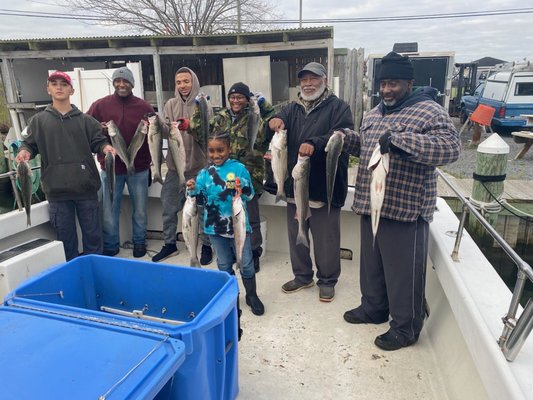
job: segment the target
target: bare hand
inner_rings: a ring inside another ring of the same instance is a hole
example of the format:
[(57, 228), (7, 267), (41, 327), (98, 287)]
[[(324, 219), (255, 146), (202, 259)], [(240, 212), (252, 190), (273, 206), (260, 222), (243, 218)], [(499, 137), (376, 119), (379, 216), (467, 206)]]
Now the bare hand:
[(283, 120), (279, 118), (273, 118), (269, 120), (269, 128), (272, 130), (277, 132), (277, 131), (285, 129), (285, 126)]
[(195, 180), (193, 179), (191, 179), (187, 181), (186, 184), (187, 189), (192, 191), (193, 189), (194, 191), (195, 185)]
[(107, 124), (107, 122), (101, 122), (100, 125), (103, 130), (107, 130), (108, 129)]
[(302, 143), (300, 146), (299, 151), (299, 155), (302, 156), (306, 156), (311, 157), (314, 152), (314, 145), (313, 145), (309, 143)]
[(102, 151), (104, 155), (110, 152), (115, 156), (117, 155), (115, 148), (108, 144), (103, 147)]
[(272, 154), (270, 150), (266, 152), (263, 157), (265, 160), (270, 161), (272, 160)]
[(31, 156), (31, 155), (28, 151), (24, 149), (20, 149), (17, 154), (16, 158), (15, 159), (17, 163), (19, 163), (23, 161), (29, 161)]

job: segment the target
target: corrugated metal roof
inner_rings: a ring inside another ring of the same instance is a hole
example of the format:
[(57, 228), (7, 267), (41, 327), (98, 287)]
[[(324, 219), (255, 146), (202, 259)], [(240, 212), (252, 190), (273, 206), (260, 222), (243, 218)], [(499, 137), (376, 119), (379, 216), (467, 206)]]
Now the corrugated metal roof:
[(234, 33), (225, 33), (206, 35), (179, 35), (175, 36), (165, 35), (132, 35), (89, 37), (45, 38), (13, 39), (0, 39), (0, 51), (8, 51), (49, 50), (103, 48), (132, 47), (169, 46), (193, 46), (216, 45), (251, 44), (263, 43), (301, 41), (328, 39), (333, 39), (333, 27), (327, 26), (325, 27), (316, 27)]

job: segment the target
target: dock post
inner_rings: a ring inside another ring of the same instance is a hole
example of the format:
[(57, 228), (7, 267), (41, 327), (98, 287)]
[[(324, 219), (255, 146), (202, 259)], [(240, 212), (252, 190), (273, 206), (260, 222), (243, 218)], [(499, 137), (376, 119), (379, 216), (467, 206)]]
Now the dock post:
[[(477, 149), (477, 153), (475, 170), (473, 174), (473, 182), (471, 202), (493, 226), (496, 221), (501, 208), (499, 203), (504, 187), (504, 181), (506, 177), (507, 157), (510, 151), (509, 146), (496, 132), (479, 145)], [(477, 221), (470, 221), (469, 225), (472, 233), (483, 241), (492, 239)]]

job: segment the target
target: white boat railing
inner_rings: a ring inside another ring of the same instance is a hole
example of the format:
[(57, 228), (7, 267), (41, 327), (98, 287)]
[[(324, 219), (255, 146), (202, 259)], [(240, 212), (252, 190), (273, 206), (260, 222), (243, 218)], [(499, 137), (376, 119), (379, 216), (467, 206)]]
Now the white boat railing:
[(463, 196), (455, 186), (447, 178), (438, 168), (437, 170), (438, 175), (454, 192), (461, 202), (463, 207), (458, 229), (456, 235), (455, 243), (451, 256), (455, 262), (459, 262), (459, 250), (467, 215), (469, 213), (474, 216), (477, 220), (501, 247), (516, 265), (518, 269), (516, 285), (513, 290), (511, 302), (507, 313), (502, 319), (504, 327), (498, 343), (505, 357), (509, 361), (514, 361), (519, 352), (533, 328), (533, 302), (531, 298), (528, 301), (525, 308), (517, 320), (516, 316), (527, 278), (533, 283), (533, 269), (528, 263), (524, 261), (500, 235), (467, 198)]

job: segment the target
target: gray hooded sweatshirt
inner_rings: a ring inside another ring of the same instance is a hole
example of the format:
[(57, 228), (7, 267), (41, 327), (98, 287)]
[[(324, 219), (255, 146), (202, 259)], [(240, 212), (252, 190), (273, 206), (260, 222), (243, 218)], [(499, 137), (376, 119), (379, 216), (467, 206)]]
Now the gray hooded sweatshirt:
[[(191, 74), (193, 83), (191, 91), (188, 97), (183, 99), (176, 86), (175, 91), (175, 97), (168, 100), (164, 107), (163, 116), (165, 123), (163, 135), (167, 138), (170, 128), (170, 124), (178, 118), (192, 118), (196, 105), (195, 99), (201, 89), (197, 75), (190, 69), (186, 67), (181, 67), (175, 74), (186, 72)], [(186, 155), (185, 178), (187, 179), (195, 178), (198, 172), (207, 165), (207, 159), (203, 150), (196, 140), (190, 135), (186, 133), (183, 136)], [(166, 157), (167, 166), (169, 170), (177, 171), (169, 151)]]

